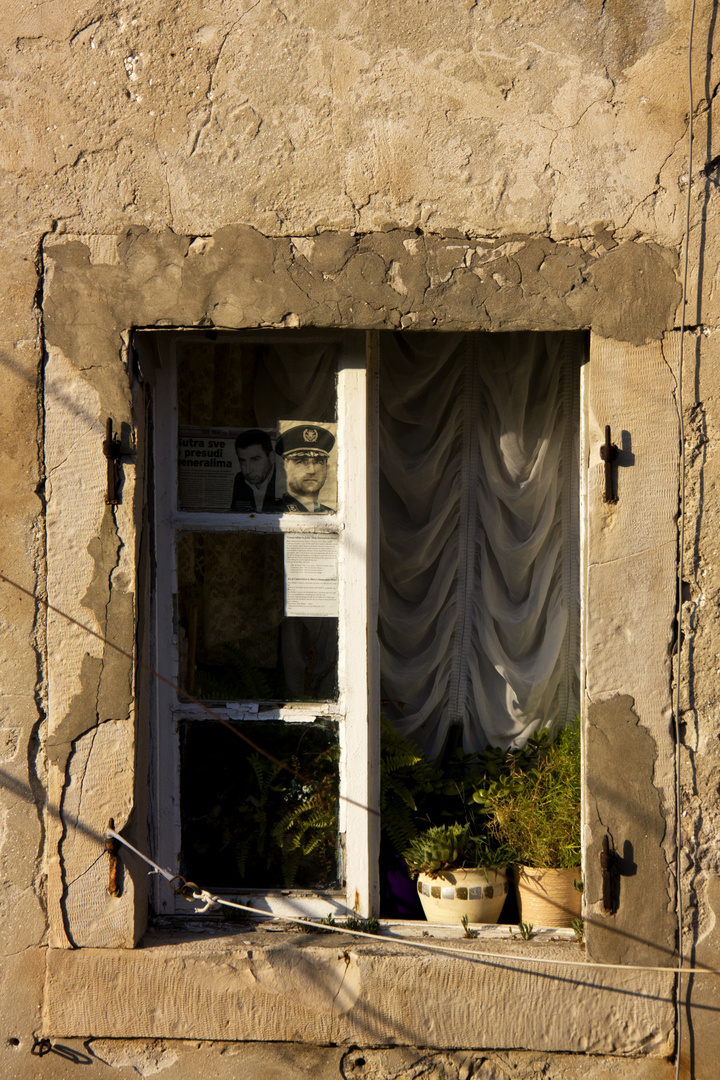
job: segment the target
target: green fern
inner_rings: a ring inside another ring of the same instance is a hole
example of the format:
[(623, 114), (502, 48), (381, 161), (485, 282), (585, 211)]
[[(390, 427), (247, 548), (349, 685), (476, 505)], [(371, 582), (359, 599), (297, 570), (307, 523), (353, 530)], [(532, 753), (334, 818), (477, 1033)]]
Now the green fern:
[(428, 796), (438, 793), (442, 782), (441, 774), (424, 756), (411, 740), (399, 734), (388, 720), (382, 716), (381, 721), (380, 800), (381, 824), (382, 831), (389, 844), (397, 854), (402, 854), (418, 834), (418, 823)]
[[(337, 844), (337, 771), (338, 749), (334, 745), (315, 757), (313, 764), (313, 784), (306, 785), (294, 778), (284, 795), (288, 807), (272, 829), (271, 837), (273, 846), (282, 852), (282, 871), (285, 887), (293, 887), (301, 859), (317, 853), (324, 856), (329, 864)], [(300, 773), (300, 762), (298, 758), (293, 758), (293, 767)]]

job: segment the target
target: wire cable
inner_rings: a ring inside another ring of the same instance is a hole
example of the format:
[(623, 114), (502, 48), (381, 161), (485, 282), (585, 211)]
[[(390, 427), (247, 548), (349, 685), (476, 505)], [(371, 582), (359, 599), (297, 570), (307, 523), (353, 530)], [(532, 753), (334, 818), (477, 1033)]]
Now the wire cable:
[[(161, 875), (175, 892), (190, 902), (201, 902), (204, 906), (195, 910), (202, 914), (214, 906), (223, 906), (246, 912), (254, 916), (274, 921), (289, 921), (318, 930), (334, 932), (377, 941), (378, 935), (363, 931), (354, 930), (340, 925), (325, 924), (319, 925), (316, 921), (299, 916), (279, 916), (272, 913), (259, 911), (251, 906), (228, 900), (210, 892), (160, 866), (141, 852), (113, 829), (107, 828), (104, 835), (113, 838), (130, 850), (151, 868), (151, 873)], [(659, 966), (603, 963), (585, 959), (573, 960), (517, 954), (494, 953), (490, 951), (458, 949), (451, 946), (439, 946), (411, 939), (393, 938), (393, 942), (426, 951), (459, 956), (467, 960), (494, 960), (565, 967), (622, 971), (654, 972), (672, 975), (676, 969), (668, 966)], [(720, 975), (720, 971), (709, 967), (685, 969), (687, 973)], [(178, 881), (182, 883), (178, 886), (173, 883)]]
[[(198, 707), (209, 717), (224, 726), (258, 753), (305, 784), (313, 785), (313, 781), (298, 770), (287, 764), (256, 743), (226, 719), (206, 704), (183, 690), (173, 681), (136, 656), (49, 602), (0, 572), (0, 581), (4, 582), (42, 606), (101, 642), (121, 655), (184, 698), (188, 703)], [(360, 803), (346, 795), (338, 794), (338, 799), (350, 805), (356, 806), (373, 816), (379, 816), (379, 811)]]
[[(172, 889), (190, 902), (201, 902), (204, 906), (196, 910), (201, 913), (215, 906), (222, 906), (244, 911), (254, 916), (276, 921), (287, 921), (283, 917), (260, 911), (250, 906), (231, 901), (202, 889), (167, 869), (161, 867), (113, 829), (107, 829), (104, 836), (112, 837), (152, 868), (151, 872), (161, 875)], [(622, 971), (646, 971), (669, 973), (676, 971), (673, 967), (663, 966), (612, 964), (590, 961), (586, 959), (574, 961), (478, 951), (459, 950), (448, 946), (441, 947), (413, 940), (393, 938), (397, 943), (435, 953), (457, 955), (470, 960), (480, 959), (525, 962), (532, 964), (548, 964), (561, 967), (597, 968)], [(175, 684), (119, 646), (30, 591), (0, 572), (0, 579), (110, 647), (137, 664), (161, 681), (177, 690)], [(376, 935), (339, 926), (323, 925), (322, 930), (377, 940)], [(209, 715), (239, 734), (231, 725), (202, 702), (191, 699)], [(701, 966), (696, 968), (683, 968), (685, 974), (720, 974), (715, 968)], [(317, 930), (318, 924), (312, 920), (293, 916), (292, 921)], [(277, 760), (258, 746), (258, 751), (273, 761)], [(253, 747), (252, 741), (239, 735)]]

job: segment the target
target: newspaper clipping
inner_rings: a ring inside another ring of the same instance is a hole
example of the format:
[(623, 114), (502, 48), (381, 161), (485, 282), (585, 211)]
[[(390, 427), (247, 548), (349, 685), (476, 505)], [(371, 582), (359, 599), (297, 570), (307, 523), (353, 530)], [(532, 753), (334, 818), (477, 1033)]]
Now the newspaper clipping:
[(334, 513), (337, 507), (337, 467), (336, 424), (307, 421), (279, 421), (279, 428), (212, 428), (180, 426), (178, 444), (178, 500), (180, 509), (190, 511), (230, 511), (238, 513)]

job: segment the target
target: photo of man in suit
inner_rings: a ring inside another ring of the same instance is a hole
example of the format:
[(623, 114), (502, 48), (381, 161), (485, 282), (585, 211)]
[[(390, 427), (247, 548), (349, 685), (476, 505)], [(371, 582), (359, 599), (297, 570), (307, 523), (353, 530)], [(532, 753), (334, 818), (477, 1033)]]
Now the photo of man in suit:
[(247, 429), (239, 433), (235, 441), (235, 449), (241, 470), (235, 475), (230, 511), (252, 513), (259, 512), (278, 512), (284, 508), (275, 496), (276, 457), (269, 434), (261, 429)]

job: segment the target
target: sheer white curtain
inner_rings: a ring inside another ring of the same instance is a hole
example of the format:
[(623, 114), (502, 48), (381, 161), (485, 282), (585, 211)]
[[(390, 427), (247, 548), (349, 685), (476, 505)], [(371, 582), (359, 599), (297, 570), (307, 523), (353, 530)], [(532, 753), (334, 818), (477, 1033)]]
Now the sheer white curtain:
[(397, 729), (412, 736), (432, 758), (441, 752), (452, 724), (462, 725), (464, 749), (477, 752), (487, 745), (520, 746), (535, 729), (560, 726), (578, 712), (579, 620), (578, 557), (578, 472), (579, 370), (583, 347), (582, 335), (525, 333), (392, 335), (384, 347), (380, 376), (380, 589), (379, 622), (383, 695)]

